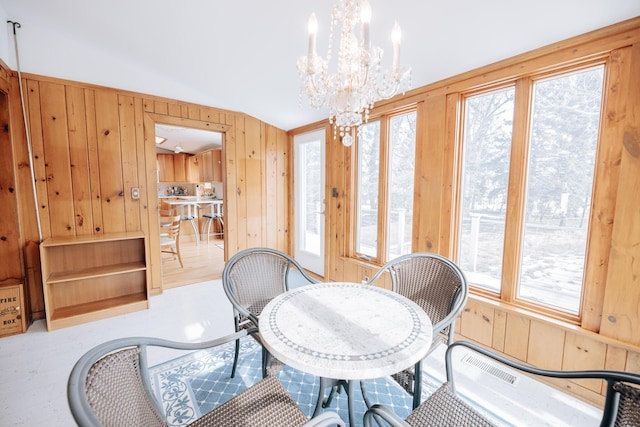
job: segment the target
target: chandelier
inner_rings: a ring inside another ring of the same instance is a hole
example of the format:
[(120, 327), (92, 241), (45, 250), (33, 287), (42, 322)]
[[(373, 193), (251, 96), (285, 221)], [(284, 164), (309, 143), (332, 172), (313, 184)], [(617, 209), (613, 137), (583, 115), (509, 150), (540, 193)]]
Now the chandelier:
[[(308, 20), (309, 42), (308, 55), (298, 58), (297, 68), (303, 83), (300, 94), (308, 97), (310, 105), (314, 108), (329, 107), (329, 121), (334, 127), (334, 138), (339, 134), (343, 144), (348, 147), (352, 145), (353, 141), (351, 130), (368, 121), (370, 110), (377, 101), (390, 98), (400, 91), (404, 92), (410, 86), (411, 68), (399, 65), (399, 55), (401, 36), (401, 29), (396, 21), (392, 32), (393, 50), (393, 61), (391, 69), (383, 70), (381, 64), (383, 53), (381, 48), (371, 45), (370, 36), (371, 9), (367, 0), (340, 0), (333, 7), (327, 55), (324, 59), (316, 54), (316, 36), (318, 24), (314, 12)], [(331, 73), (328, 71), (331, 60), (334, 28), (339, 28), (340, 36), (336, 71)]]

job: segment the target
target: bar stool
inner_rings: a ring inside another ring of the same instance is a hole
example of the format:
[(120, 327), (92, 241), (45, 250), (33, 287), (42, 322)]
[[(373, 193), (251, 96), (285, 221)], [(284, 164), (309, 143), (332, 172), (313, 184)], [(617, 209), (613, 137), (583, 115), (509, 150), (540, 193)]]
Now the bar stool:
[(217, 231), (213, 236), (219, 236), (222, 238), (224, 234), (224, 225), (222, 212), (220, 210), (220, 204), (216, 204), (213, 208), (215, 212), (203, 214), (202, 217), (205, 218), (205, 222), (203, 225), (203, 230), (207, 236), (207, 245), (209, 242), (210, 228), (214, 221), (217, 223)]
[(181, 215), (181, 221), (189, 221), (194, 231), (195, 239), (197, 247), (199, 244), (199, 240), (200, 240), (198, 228), (196, 224), (196, 216), (192, 214), (190, 208), (187, 213)]

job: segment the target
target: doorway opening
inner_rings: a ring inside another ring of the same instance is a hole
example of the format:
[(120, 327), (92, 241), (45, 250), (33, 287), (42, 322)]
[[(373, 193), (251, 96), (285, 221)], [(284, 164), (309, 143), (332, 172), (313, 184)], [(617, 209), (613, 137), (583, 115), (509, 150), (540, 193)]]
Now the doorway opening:
[(223, 152), (226, 126), (220, 125), (220, 130), (208, 122), (153, 115), (153, 135), (148, 135), (155, 143), (156, 168), (155, 193), (158, 204), (158, 216), (180, 216), (180, 234), (178, 238), (180, 257), (162, 251), (163, 237), (161, 227), (158, 227), (158, 244), (151, 248), (159, 257), (160, 272), (163, 290), (210, 280), (221, 277), (226, 258), (224, 224), (224, 193), (225, 189)]

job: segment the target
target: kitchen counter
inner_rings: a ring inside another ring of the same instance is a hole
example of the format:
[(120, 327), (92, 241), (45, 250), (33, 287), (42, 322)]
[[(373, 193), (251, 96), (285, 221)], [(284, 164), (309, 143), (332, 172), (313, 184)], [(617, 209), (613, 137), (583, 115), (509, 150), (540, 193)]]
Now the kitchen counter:
[(158, 198), (161, 199), (169, 199), (167, 198), (174, 199), (192, 201), (196, 202), (201, 201), (205, 202), (215, 200), (222, 200), (215, 197), (202, 197), (183, 195), (175, 195), (171, 196), (163, 195), (159, 195)]

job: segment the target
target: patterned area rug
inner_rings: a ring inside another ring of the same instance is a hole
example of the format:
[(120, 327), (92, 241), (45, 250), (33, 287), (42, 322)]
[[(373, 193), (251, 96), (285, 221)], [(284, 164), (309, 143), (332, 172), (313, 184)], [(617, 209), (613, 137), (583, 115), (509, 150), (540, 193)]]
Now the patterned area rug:
[[(213, 350), (197, 351), (150, 369), (151, 379), (154, 389), (162, 402), (170, 426), (183, 426), (211, 410), (261, 379), (261, 346), (254, 340), (248, 337), (241, 340), (241, 349), (236, 378), (230, 378), (234, 352), (234, 344), (230, 343)], [(319, 391), (319, 378), (285, 366), (278, 374), (279, 379), (308, 418), (313, 414)], [(389, 406), (403, 418), (411, 412), (411, 397), (394, 381), (388, 378), (365, 381), (367, 394), (372, 403), (381, 403)], [(348, 422), (347, 397), (344, 391), (336, 395), (329, 408), (338, 412), (344, 421)], [(363, 415), (366, 409), (359, 387), (355, 387), (354, 409), (355, 418), (361, 426)]]
[[(551, 387), (489, 361), (479, 364), (464, 350), (454, 357), (457, 388), (463, 399), (492, 419), (499, 426), (585, 426), (598, 425), (602, 410), (596, 408)], [(241, 340), (241, 349), (236, 378), (231, 379), (230, 374), (234, 352), (234, 342), (212, 350), (194, 352), (150, 369), (152, 384), (163, 405), (170, 426), (183, 426), (211, 410), (261, 379), (261, 347), (254, 339), (247, 337)], [(306, 415), (311, 418), (317, 400), (319, 384), (319, 378), (285, 366), (278, 374), (279, 379)], [(365, 381), (367, 392), (371, 402), (385, 404), (403, 418), (410, 413), (412, 398), (390, 377)], [(423, 363), (423, 400), (444, 381), (444, 346), (440, 346)], [(337, 412), (348, 423), (347, 396), (344, 392), (334, 397), (329, 409)], [(355, 387), (355, 425), (362, 426), (362, 418), (366, 408), (359, 387)], [(496, 374), (496, 370), (517, 376), (514, 382), (506, 381)]]

